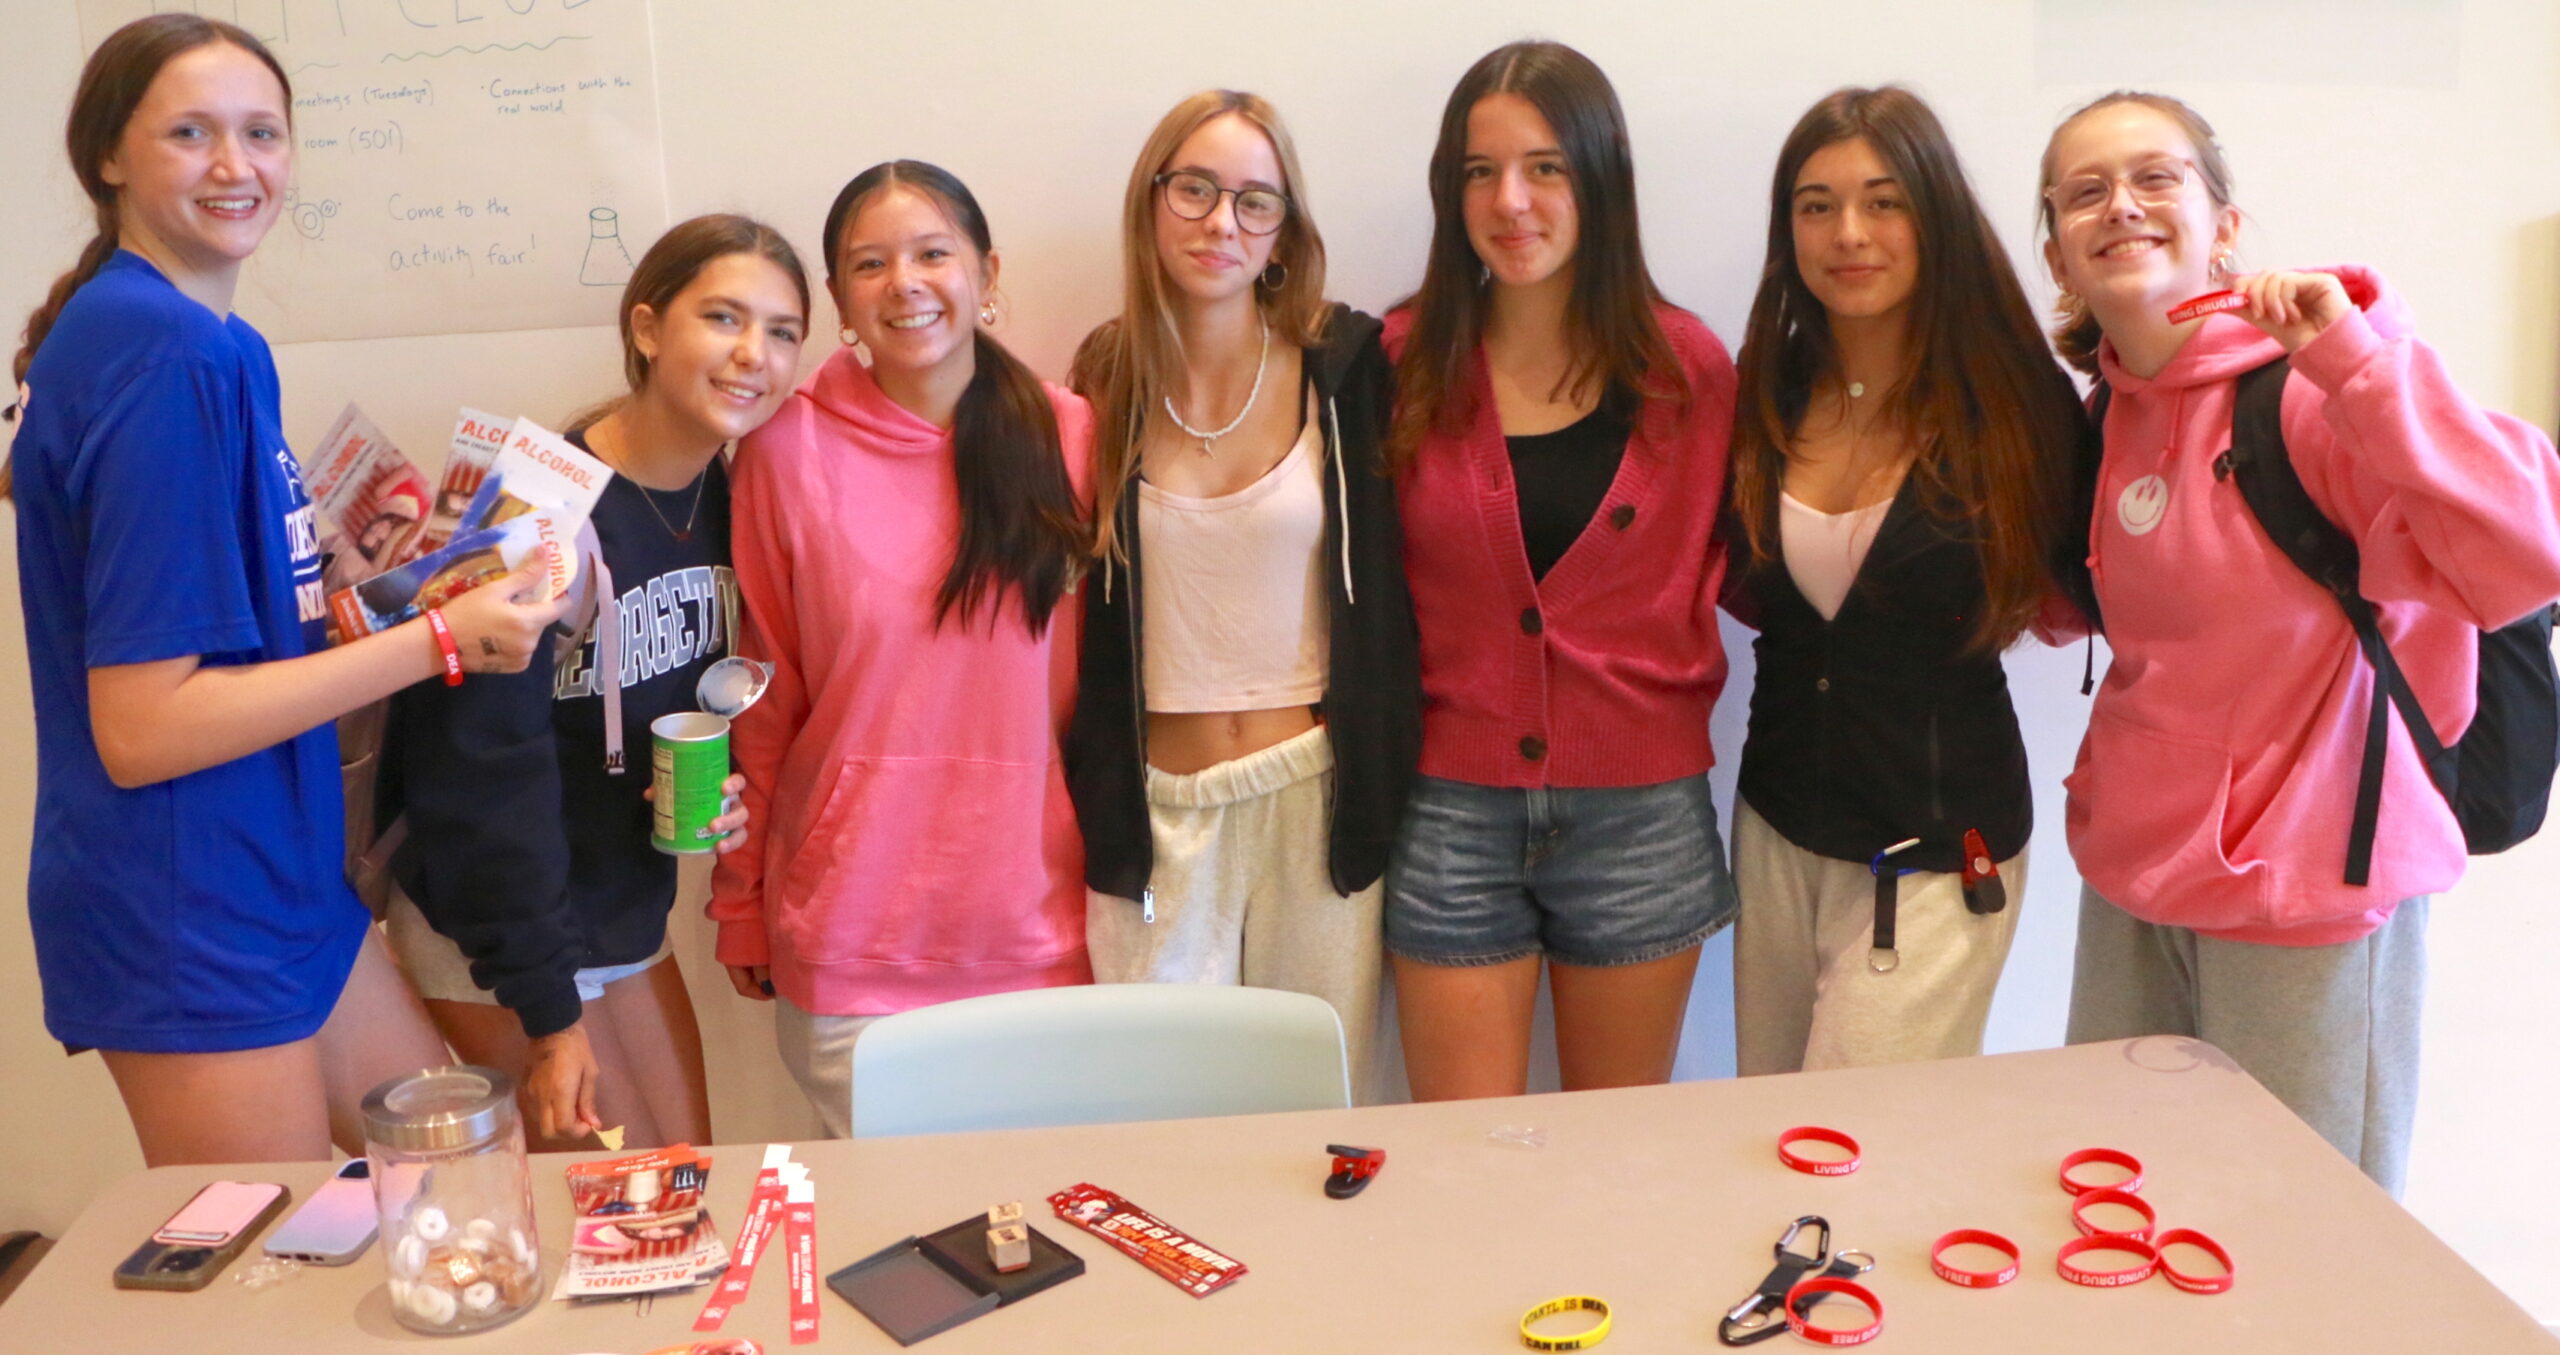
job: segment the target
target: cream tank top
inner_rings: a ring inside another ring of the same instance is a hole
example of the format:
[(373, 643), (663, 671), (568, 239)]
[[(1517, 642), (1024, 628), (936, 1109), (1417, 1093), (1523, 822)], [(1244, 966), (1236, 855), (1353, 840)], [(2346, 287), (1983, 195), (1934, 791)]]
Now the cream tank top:
[(1324, 564), (1324, 443), (1319, 421), (1312, 416), (1286, 455), (1258, 481), (1232, 494), (1206, 498), (1177, 495), (1140, 480), (1138, 517), (1144, 543), (1143, 636), (1145, 709), (1165, 713), (1229, 712), (1312, 704), (1322, 699), (1328, 668), (1328, 622)]

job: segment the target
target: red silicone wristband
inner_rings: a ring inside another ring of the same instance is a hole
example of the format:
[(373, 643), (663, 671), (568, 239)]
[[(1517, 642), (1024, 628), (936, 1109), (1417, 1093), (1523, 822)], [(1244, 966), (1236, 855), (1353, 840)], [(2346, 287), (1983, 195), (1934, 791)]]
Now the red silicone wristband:
[(2202, 294), (2179, 304), (2167, 312), (2167, 319), (2174, 324), (2216, 313), (2239, 310), (2247, 306), (2249, 301), (2246, 295), (2233, 290), (2221, 290)]
[[(2109, 1235), (2130, 1237), (2150, 1242), (2158, 1223), (2156, 1211), (2140, 1196), (2118, 1188), (2098, 1188), (2081, 1192), (2072, 1204), (2072, 1221), (2083, 1236)], [(2113, 1204), (2132, 1208), (2143, 1216), (2144, 1222), (2139, 1228), (2118, 1230), (2101, 1227), (2083, 1217), (2082, 1211), (2093, 1204)]]
[[(2090, 1148), (2069, 1154), (2062, 1161), (2060, 1171), (2061, 1184), (2065, 1190), (2075, 1195), (2094, 1189), (2112, 1189), (2130, 1194), (2138, 1192), (2143, 1182), (2143, 1166), (2139, 1160), (2127, 1153), (2107, 1148)], [(2125, 1180), (2105, 1185), (2077, 1182), (2071, 1176), (2075, 1168), (2094, 1163), (2112, 1164), (2125, 1168), (2130, 1174)]]
[[(2206, 1235), (2191, 1229), (2173, 1228), (2161, 1232), (2152, 1242), (2159, 1255), (2158, 1270), (2177, 1288), (2194, 1293), (2211, 1294), (2229, 1291), (2236, 1281), (2236, 1269), (2226, 1249)], [(2198, 1276), (2177, 1270), (2167, 1260), (2167, 1248), (2175, 1244), (2187, 1244), (2203, 1250), (2222, 1264), (2225, 1273), (2218, 1276)]]
[[(2101, 1234), (2076, 1238), (2063, 1244), (2057, 1255), (2057, 1268), (2062, 1278), (2079, 1285), (2102, 1288), (2120, 1287), (2145, 1281), (2158, 1267), (2158, 1253), (2151, 1243), (2129, 1236)], [(2142, 1258), (2136, 1266), (2106, 1271), (2086, 1269), (2073, 1264), (2074, 1256), (2091, 1251), (2114, 1251), (2128, 1253)]]
[(459, 686), (464, 680), (462, 660), (455, 640), (440, 610), (430, 608), (424, 614), (441, 653), (445, 672), (444, 681), (449, 686)]
[[(1864, 1287), (1843, 1277), (1815, 1276), (1798, 1282), (1788, 1292), (1783, 1307), (1790, 1330), (1798, 1336), (1816, 1343), (1837, 1346), (1860, 1345), (1875, 1338), (1882, 1331), (1884, 1312), (1880, 1299)], [(1821, 1293), (1834, 1293), (1846, 1296), (1866, 1306), (1873, 1318), (1865, 1327), (1845, 1330), (1818, 1326), (1798, 1312), (1799, 1302)]]
[[(1958, 1229), (1945, 1234), (1932, 1245), (1931, 1264), (1933, 1271), (1939, 1278), (1962, 1287), (1977, 1288), (1997, 1287), (2013, 1281), (2019, 1275), (2021, 1254), (2017, 1245), (1999, 1234), (1977, 1229)], [(1965, 1244), (1977, 1244), (1994, 1248), (2009, 1256), (2009, 1264), (1996, 1271), (1976, 1271), (1960, 1268), (1942, 1259), (1942, 1253), (1952, 1247)]]
[[(1858, 1170), (1862, 1152), (1856, 1140), (1841, 1131), (1815, 1126), (1801, 1126), (1786, 1130), (1778, 1137), (1778, 1155), (1786, 1165), (1797, 1171), (1818, 1176), (1845, 1176)], [(1804, 1156), (1793, 1151), (1792, 1145), (1808, 1141), (1827, 1143), (1845, 1149), (1850, 1155), (1845, 1161), (1827, 1161)]]

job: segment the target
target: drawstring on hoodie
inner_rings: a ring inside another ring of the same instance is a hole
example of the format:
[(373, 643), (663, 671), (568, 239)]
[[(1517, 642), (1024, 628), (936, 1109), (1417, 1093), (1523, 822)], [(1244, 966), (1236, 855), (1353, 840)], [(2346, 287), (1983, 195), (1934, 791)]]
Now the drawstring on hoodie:
[(1327, 413), (1332, 427), (1330, 451), (1335, 470), (1338, 517), (1340, 524), (1340, 561), (1347, 605), (1356, 605), (1356, 590), (1353, 584), (1351, 561), (1351, 517), (1347, 494), (1347, 474), (1340, 431), (1337, 399), (1329, 394), (1326, 398)]

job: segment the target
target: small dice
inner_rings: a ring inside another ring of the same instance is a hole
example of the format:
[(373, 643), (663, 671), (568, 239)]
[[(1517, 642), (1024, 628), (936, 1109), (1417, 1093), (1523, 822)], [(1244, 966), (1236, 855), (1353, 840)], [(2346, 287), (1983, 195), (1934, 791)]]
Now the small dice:
[(1031, 1261), (1027, 1227), (1019, 1222), (988, 1230), (987, 1238), (990, 1266), (1001, 1274), (1027, 1269)]

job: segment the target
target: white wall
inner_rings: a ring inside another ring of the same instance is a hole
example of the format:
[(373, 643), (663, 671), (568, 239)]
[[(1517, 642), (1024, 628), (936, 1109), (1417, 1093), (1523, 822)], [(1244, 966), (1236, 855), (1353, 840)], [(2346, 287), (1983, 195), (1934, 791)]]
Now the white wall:
[[(858, 168), (897, 155), (937, 160), (966, 178), (985, 202), (1005, 252), (1011, 343), (1051, 374), (1117, 297), (1113, 225), (1130, 155), (1164, 106), (1208, 83), (1252, 87), (1276, 99), (1296, 131), (1342, 298), (1376, 309), (1415, 281), (1427, 222), (1422, 173), (1442, 97), (1469, 60), (1499, 42), (1531, 34), (1575, 42), (1611, 73), (1627, 106), (1640, 162), (1652, 265), (1666, 290), (1728, 336), (1738, 333), (1759, 261), (1765, 179), (1780, 137), (1805, 105), (1835, 84), (1905, 80), (1936, 104), (2020, 263), (2029, 264), (2035, 160), (2056, 117), (2101, 89), (2141, 81), (2190, 97), (2221, 129), (2253, 221), (2246, 256), (2265, 265), (2356, 259), (2377, 265), (2410, 295), (2425, 330), (2476, 397), (2550, 426), (2560, 410), (2560, 20), (2549, 0), (2268, 0), (2238, 5), (1841, 0), (1785, 10), (1737, 1), (1409, 6), (1330, 0), (1219, 9), (1145, 1), (897, 6), (819, 0), (656, 0), (668, 177), (675, 215), (727, 208), (767, 215), (809, 251), (831, 193)], [(2560, 1020), (2547, 958), (2560, 949), (2548, 882), (2560, 873), (2560, 830), (2476, 871), (2435, 910), (2426, 1079), (2408, 1205), (2545, 1322), (2560, 1321), (2560, 1197), (2537, 1153), (2560, 1109), (2551, 1033)], [(609, 390), (617, 368), (609, 331), (580, 330), (303, 345), (280, 350), (289, 434), (306, 446), (342, 402), (356, 398), (404, 444), (437, 448), (457, 403), (551, 417)], [(0, 1180), (0, 1226), (61, 1230), (97, 1185), (137, 1163), (110, 1087), (96, 1059), (65, 1060), (42, 1033), (24, 914), (11, 900), (0, 921), (0, 1139), (36, 1150)], [(77, 248), (85, 215), (56, 136), (82, 52), (69, 0), (13, 0), (0, 67), (0, 172), (0, 318), (21, 316)], [(2019, 653), (2011, 662), (2038, 785), (2041, 824), (2023, 925), (1992, 1023), (1995, 1049), (2041, 1047), (2060, 1038), (2078, 886), (2059, 835), (2060, 790), (2085, 714), (2076, 651)], [(711, 1045), (722, 1138), (805, 1132), (806, 1116), (774, 1069), (763, 1013), (726, 995), (698, 944), (687, 954)], [(0, 893), (23, 881), (34, 755), (23, 663), (0, 663), (0, 751), (27, 772), (0, 785)], [(1729, 944), (1710, 948), (1680, 1066), (1683, 1077), (1730, 1072)], [(1747, 647), (1717, 722), (1728, 806), (1749, 676)], [(17, 650), (15, 601), (0, 606), (0, 653)]]

